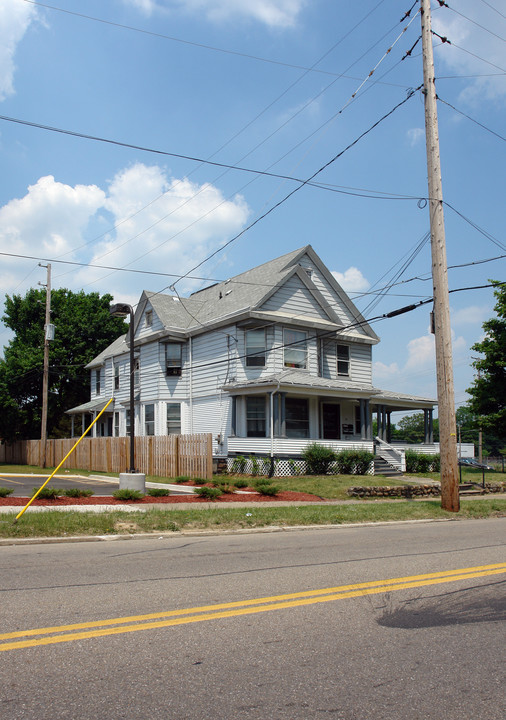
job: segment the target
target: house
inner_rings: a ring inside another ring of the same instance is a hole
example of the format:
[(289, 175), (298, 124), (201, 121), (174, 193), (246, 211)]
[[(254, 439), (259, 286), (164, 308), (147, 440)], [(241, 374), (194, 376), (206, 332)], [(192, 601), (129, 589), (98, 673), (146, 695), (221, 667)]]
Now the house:
[[(212, 432), (214, 457), (254, 456), (296, 458), (308, 443), (318, 440), (335, 449), (358, 448), (379, 452), (395, 466), (402, 469), (403, 453), (388, 447), (390, 414), (395, 411), (423, 410), (425, 415), (425, 443), (432, 448), (432, 413), (436, 401), (374, 388), (372, 377), (372, 349), (379, 339), (310, 245), (305, 246), (227, 280), (195, 292), (188, 298), (143, 291), (134, 316), (135, 356), (135, 396), (134, 419), (136, 436)], [(126, 436), (133, 418), (129, 402), (130, 363), (128, 335), (119, 338), (87, 365), (91, 375), (91, 401), (67, 412), (74, 418), (95, 415), (112, 396), (115, 400), (93, 431), (99, 436)], [(374, 440), (372, 430), (373, 413), (378, 418), (378, 435)]]

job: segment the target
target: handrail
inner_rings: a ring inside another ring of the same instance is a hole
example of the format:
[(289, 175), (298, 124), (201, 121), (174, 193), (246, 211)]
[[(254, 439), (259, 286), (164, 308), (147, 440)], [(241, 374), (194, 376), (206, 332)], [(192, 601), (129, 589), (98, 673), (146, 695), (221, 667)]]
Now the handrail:
[(377, 454), (389, 464), (404, 473), (406, 469), (405, 451), (402, 449), (397, 449), (377, 436), (376, 435), (374, 441), (379, 447)]

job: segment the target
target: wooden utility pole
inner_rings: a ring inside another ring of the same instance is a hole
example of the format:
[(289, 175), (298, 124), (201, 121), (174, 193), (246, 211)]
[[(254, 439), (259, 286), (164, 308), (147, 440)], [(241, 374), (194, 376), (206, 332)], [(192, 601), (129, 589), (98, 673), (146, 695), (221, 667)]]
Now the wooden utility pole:
[(51, 276), (51, 264), (44, 266), (39, 263), (40, 267), (47, 267), (46, 296), (45, 318), (44, 333), (44, 347), (43, 370), (42, 407), (41, 432), (41, 457), (40, 461), (41, 467), (46, 468), (47, 423), (48, 397), (49, 375), (49, 344), (51, 337)]
[(441, 505), (443, 509), (455, 512), (460, 510), (458, 479), (458, 466), (452, 354), (446, 252), (441, 173), (439, 149), (438, 127), (431, 25), (430, 0), (421, 0), (421, 15), (425, 109), (425, 120), (432, 261), (437, 384), (441, 467)]

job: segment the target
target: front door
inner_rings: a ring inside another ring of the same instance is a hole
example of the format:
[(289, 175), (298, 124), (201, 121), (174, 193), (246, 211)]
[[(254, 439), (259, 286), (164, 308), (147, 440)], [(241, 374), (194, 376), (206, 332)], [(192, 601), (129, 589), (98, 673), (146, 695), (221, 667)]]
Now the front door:
[(340, 439), (341, 435), (340, 430), (340, 405), (332, 403), (322, 403), (322, 433), (323, 439)]

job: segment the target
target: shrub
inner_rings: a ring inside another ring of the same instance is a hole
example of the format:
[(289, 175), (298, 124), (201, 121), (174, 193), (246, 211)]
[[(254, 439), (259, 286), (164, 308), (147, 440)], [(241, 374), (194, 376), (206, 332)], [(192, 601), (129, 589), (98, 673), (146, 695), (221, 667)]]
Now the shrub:
[(201, 497), (211, 500), (216, 500), (222, 493), (219, 488), (212, 488), (207, 486), (203, 486), (195, 489), (195, 493)]
[(232, 472), (241, 474), (245, 472), (246, 466), (247, 461), (245, 457), (240, 455), (233, 460), (232, 467)]
[(336, 469), (339, 474), (353, 474), (364, 475), (368, 472), (370, 465), (374, 458), (373, 454), (364, 450), (347, 449), (339, 452), (336, 456)]
[(233, 485), (238, 489), (242, 489), (248, 487), (249, 483), (246, 479), (237, 479), (236, 481), (235, 479)]
[(13, 491), (13, 489), (4, 487), (0, 487), (0, 497), (6, 497), (12, 493)]
[(95, 493), (91, 490), (78, 488), (68, 488), (63, 491), (63, 496), (74, 498), (90, 497)]
[(122, 488), (124, 489), (119, 489), (113, 492), (112, 494), (115, 499), (126, 501), (130, 501), (142, 499), (145, 494), (138, 490), (127, 488)]
[(271, 484), (271, 482), (266, 479), (255, 481), (254, 485), (254, 489), (258, 492), (263, 495), (274, 496), (279, 492), (280, 488)]
[(190, 477), (188, 476), (177, 476), (174, 480), (175, 483), (184, 483), (190, 480)]
[(312, 443), (306, 447), (302, 453), (302, 456), (306, 463), (308, 475), (323, 475), (328, 473), (331, 465), (336, 460), (336, 453), (330, 448), (316, 443)]
[(52, 487), (44, 487), (38, 492), (40, 488), (33, 488), (32, 497), (38, 493), (37, 499), (55, 499), (59, 496), (64, 495), (64, 490)]
[(418, 453), (412, 450), (406, 450), (406, 472), (411, 473), (440, 472), (440, 454), (433, 455)]
[(164, 488), (150, 488), (147, 490), (147, 494), (152, 497), (165, 497), (170, 495), (170, 491), (168, 489)]

